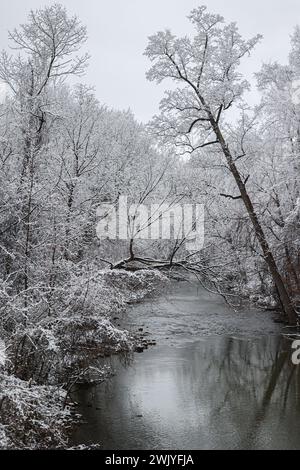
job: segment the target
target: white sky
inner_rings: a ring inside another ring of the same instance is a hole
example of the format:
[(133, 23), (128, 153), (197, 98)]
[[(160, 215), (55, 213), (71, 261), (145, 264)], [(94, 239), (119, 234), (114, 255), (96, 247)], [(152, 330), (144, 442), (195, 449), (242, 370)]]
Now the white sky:
[[(259, 70), (261, 63), (276, 60), (286, 63), (289, 47), (290, 36), (295, 25), (300, 23), (300, 0), (254, 0), (246, 2), (241, 0), (101, 0), (63, 0), (59, 2), (65, 6), (71, 14), (76, 14), (88, 28), (89, 39), (87, 45), (91, 58), (87, 76), (82, 80), (95, 87), (98, 99), (109, 106), (119, 109), (132, 109), (138, 120), (147, 121), (157, 110), (165, 85), (158, 87), (153, 83), (147, 82), (145, 73), (149, 65), (148, 60), (142, 55), (147, 43), (147, 37), (162, 29), (168, 28), (178, 35), (186, 34), (192, 29), (186, 17), (192, 8), (204, 4), (213, 12), (221, 14), (229, 21), (237, 21), (241, 32), (247, 38), (259, 33), (265, 37), (253, 55), (242, 67), (247, 77), (251, 80), (254, 72)], [(3, 49), (8, 47), (7, 30), (12, 29), (19, 24), (26, 21), (28, 11), (45, 5), (55, 3), (51, 0), (0, 0), (0, 43)], [(250, 99), (255, 100), (257, 95), (253, 92)]]

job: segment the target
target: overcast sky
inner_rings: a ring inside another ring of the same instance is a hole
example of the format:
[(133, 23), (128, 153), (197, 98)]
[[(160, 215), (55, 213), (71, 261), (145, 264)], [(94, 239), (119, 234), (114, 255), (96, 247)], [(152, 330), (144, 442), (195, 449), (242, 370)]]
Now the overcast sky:
[[(247, 2), (239, 0), (209, 0), (205, 1), (191, 0), (61, 0), (61, 4), (65, 5), (69, 12), (78, 16), (87, 27), (89, 36), (87, 47), (91, 55), (89, 70), (83, 81), (94, 86), (99, 100), (111, 107), (119, 109), (132, 109), (138, 120), (147, 121), (157, 110), (164, 86), (157, 87), (154, 83), (146, 82), (145, 73), (149, 64), (143, 53), (147, 43), (147, 37), (162, 29), (168, 28), (178, 35), (190, 33), (191, 27), (186, 17), (192, 8), (204, 4), (213, 12), (221, 14), (228, 20), (237, 22), (242, 33), (247, 38), (259, 33), (265, 37), (251, 58), (242, 67), (248, 79), (252, 79), (253, 73), (259, 70), (261, 63), (275, 60), (286, 62), (289, 49), (290, 36), (296, 24), (300, 24), (300, 0), (252, 0)], [(55, 2), (51, 0), (0, 0), (0, 41), (2, 48), (8, 48), (7, 31), (25, 21), (28, 11)], [(255, 100), (258, 96), (253, 92), (250, 99)]]

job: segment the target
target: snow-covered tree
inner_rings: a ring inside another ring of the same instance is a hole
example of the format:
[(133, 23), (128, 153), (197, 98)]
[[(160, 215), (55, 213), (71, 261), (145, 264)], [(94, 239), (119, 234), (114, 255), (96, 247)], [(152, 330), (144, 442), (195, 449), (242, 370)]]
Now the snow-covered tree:
[(245, 156), (246, 151), (241, 137), (239, 149), (232, 145), (226, 126), (226, 115), (229, 109), (240, 103), (244, 92), (250, 87), (239, 71), (240, 60), (251, 52), (260, 39), (260, 35), (246, 41), (239, 34), (236, 23), (225, 24), (221, 16), (208, 13), (205, 7), (199, 7), (191, 12), (189, 19), (195, 27), (196, 33), (192, 40), (188, 37), (177, 38), (170, 31), (160, 32), (150, 38), (145, 54), (153, 64), (147, 75), (148, 79), (159, 83), (166, 79), (170, 79), (179, 85), (175, 90), (167, 91), (160, 105), (161, 114), (154, 118), (152, 125), (164, 142), (172, 142), (184, 152), (193, 153), (213, 148), (212, 155), (221, 153), (226, 167), (234, 178), (238, 192), (238, 196), (243, 202), (266, 262), (278, 291), (284, 310), (291, 324), (297, 323), (297, 315), (273, 254), (262, 225), (254, 206), (247, 187), (249, 176), (244, 174), (239, 163)]

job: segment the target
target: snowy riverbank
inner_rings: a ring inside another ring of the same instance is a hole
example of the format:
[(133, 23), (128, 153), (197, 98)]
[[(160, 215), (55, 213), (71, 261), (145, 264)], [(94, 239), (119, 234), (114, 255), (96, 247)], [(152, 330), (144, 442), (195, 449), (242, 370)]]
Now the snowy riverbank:
[(110, 374), (110, 370), (98, 364), (98, 360), (104, 356), (127, 353), (133, 350), (136, 340), (130, 333), (114, 325), (113, 319), (119, 314), (126, 311), (126, 304), (142, 300), (168, 280), (156, 271), (141, 271), (137, 273), (130, 273), (123, 271), (104, 271), (96, 272), (87, 282), (78, 278), (77, 289), (73, 294), (73, 307), (62, 314), (58, 312), (53, 316), (44, 318), (35, 326), (28, 326), (5, 338), (5, 351), (2, 347), (2, 360), (0, 380), (0, 448), (5, 449), (13, 448), (30, 449), (65, 447), (70, 429), (79, 418), (68, 399), (68, 392), (74, 383), (86, 383), (104, 379)]

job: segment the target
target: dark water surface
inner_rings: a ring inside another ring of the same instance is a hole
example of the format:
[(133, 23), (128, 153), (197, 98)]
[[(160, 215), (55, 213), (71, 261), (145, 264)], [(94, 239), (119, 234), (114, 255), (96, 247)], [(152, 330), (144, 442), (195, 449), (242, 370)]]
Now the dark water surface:
[(75, 395), (86, 423), (77, 429), (72, 439), (72, 444), (83, 444), (100, 443), (104, 449), (300, 449), (300, 367), (293, 366), (291, 359), (291, 342), (280, 335), (283, 327), (275, 324), (270, 314), (252, 309), (235, 313), (227, 307), (221, 299), (187, 283), (178, 283), (165, 295), (130, 308), (125, 321), (128, 328), (135, 329), (143, 327), (158, 344), (141, 354), (135, 354), (130, 367), (123, 365), (118, 358), (112, 359), (117, 374), (108, 382), (88, 389), (80, 388)]

